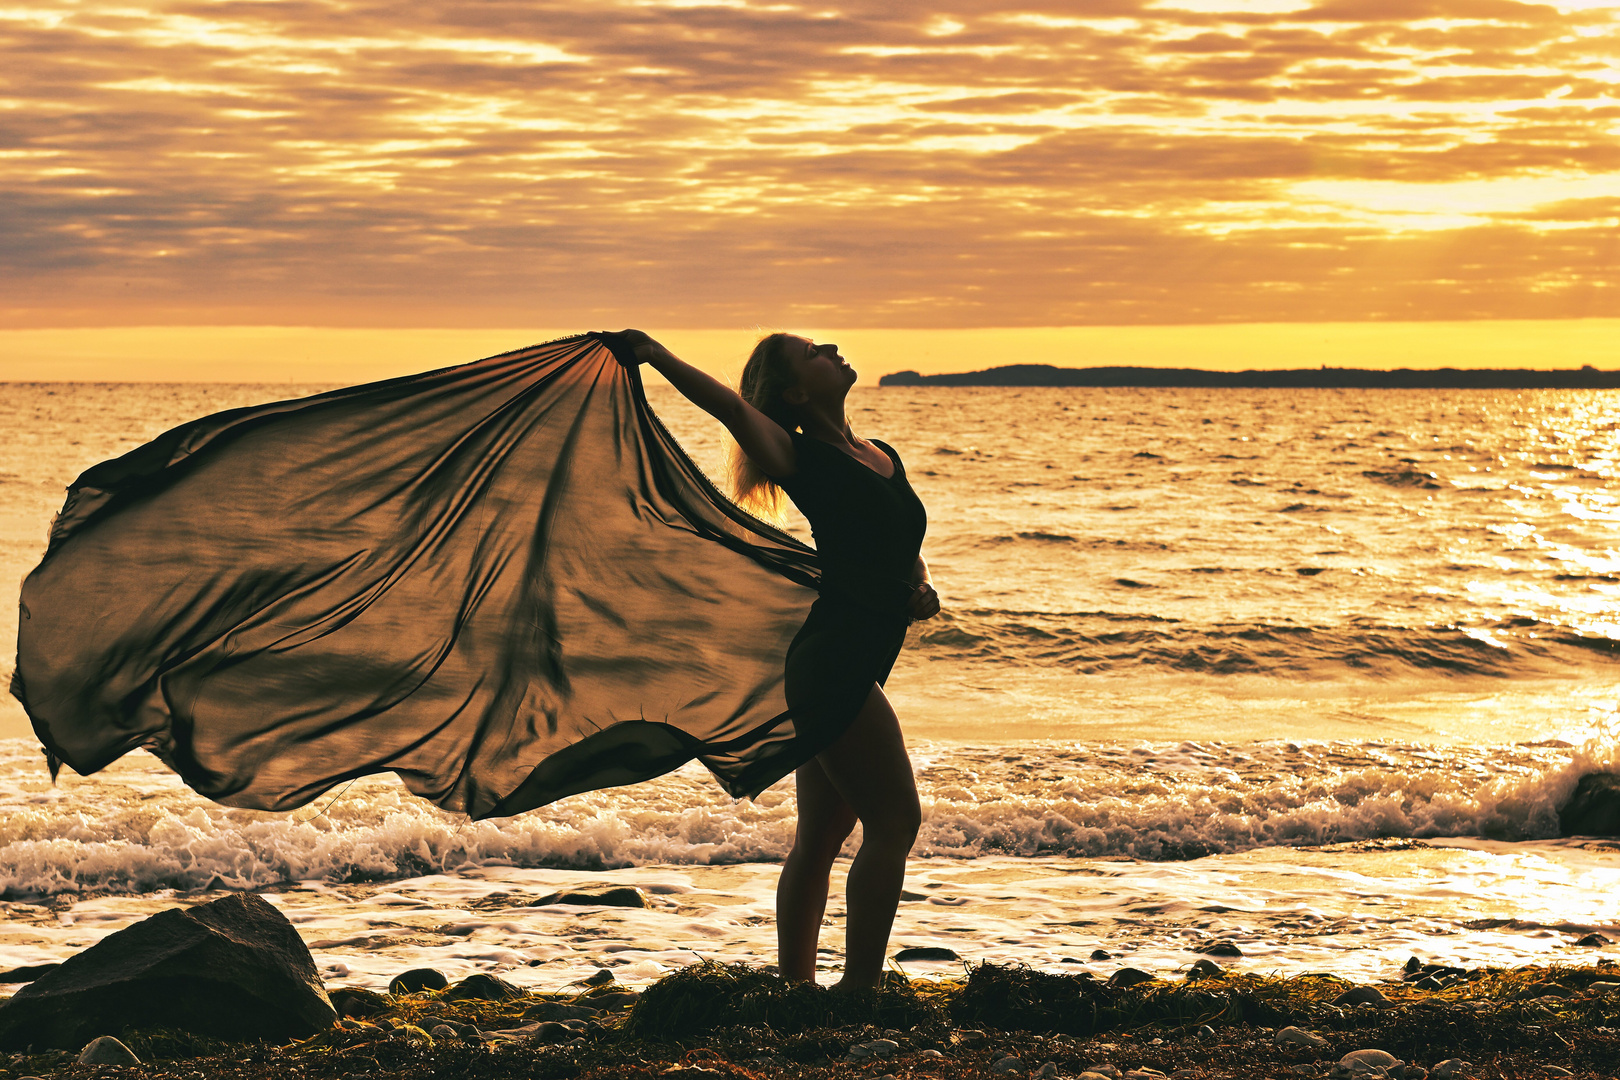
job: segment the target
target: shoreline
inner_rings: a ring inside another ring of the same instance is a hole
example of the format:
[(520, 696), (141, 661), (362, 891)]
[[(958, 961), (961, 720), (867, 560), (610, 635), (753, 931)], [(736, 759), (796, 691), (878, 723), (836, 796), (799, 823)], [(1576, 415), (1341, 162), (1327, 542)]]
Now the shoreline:
[[(1232, 974), (1170, 981), (1120, 970), (1107, 980), (986, 964), (961, 978), (935, 981), (895, 979), (874, 995), (843, 996), (821, 987), (787, 986), (764, 968), (703, 963), (671, 975), (638, 994), (604, 983), (574, 996), (526, 994), (483, 975), (444, 990), (392, 995), (337, 989), (334, 1002), (346, 1016), (336, 1027), (299, 1041), (239, 1044), (169, 1032), (123, 1032), (142, 1064), (119, 1068), (116, 1075), (144, 1080), (244, 1080), (466, 1077), (470, 1080), (687, 1076), (827, 1078), (1016, 1076), (1079, 1077), (1091, 1066), (1096, 1076), (1204, 1080), (1230, 1077), (1445, 1076), (1440, 1062), (1468, 1061), (1457, 1077), (1613, 1077), (1620, 1055), (1620, 967), (1606, 958), (1591, 966), (1469, 970), (1418, 965), (1415, 957), (1401, 980), (1360, 987), (1331, 974), (1276, 977)], [(67, 1051), (9, 1055), (0, 1078), (75, 1078), (106, 1073)], [(1358, 1052), (1372, 1064), (1388, 1053), (1414, 1069), (1353, 1073), (1339, 1063)]]

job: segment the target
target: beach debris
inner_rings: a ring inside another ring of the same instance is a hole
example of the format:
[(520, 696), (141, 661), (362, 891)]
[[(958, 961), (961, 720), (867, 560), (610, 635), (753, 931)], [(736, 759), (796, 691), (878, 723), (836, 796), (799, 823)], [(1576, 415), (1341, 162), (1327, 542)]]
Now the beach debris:
[(1313, 1048), (1320, 1048), (1328, 1045), (1328, 1040), (1313, 1032), (1294, 1026), (1289, 1026), (1283, 1028), (1276, 1033), (1274, 1040), (1278, 1045), (1298, 1045)]
[(1187, 981), (1198, 981), (1225, 978), (1225, 972), (1219, 965), (1207, 959), (1200, 959), (1190, 967), (1185, 977)]
[(962, 959), (957, 952), (949, 948), (936, 946), (903, 948), (894, 954), (893, 959), (899, 962), (916, 961), (954, 961)]
[(108, 936), (23, 988), (0, 1007), (0, 1047), (19, 1049), (28, 1045), (72, 1050), (101, 1033), (133, 1027), (160, 1027), (188, 1033), (239, 1039), (280, 1039), (306, 1036), (331, 1027), (337, 1019), (307, 946), (283, 914), (257, 894), (234, 894), (206, 904), (162, 911)]
[(1396, 1068), (1404, 1069), (1404, 1063), (1393, 1055), (1380, 1049), (1370, 1048), (1352, 1051), (1342, 1057), (1335, 1067), (1335, 1075), (1343, 1077), (1397, 1077), (1402, 1075)]
[(1392, 1003), (1376, 988), (1371, 986), (1356, 986), (1345, 991), (1332, 1000), (1331, 1005), (1341, 1007), (1367, 1005), (1382, 1009), (1392, 1007)]
[(1561, 836), (1620, 836), (1620, 773), (1599, 772), (1586, 774), (1580, 778), (1570, 799), (1558, 812)]
[(110, 1036), (100, 1036), (90, 1041), (80, 1052), (77, 1058), (77, 1063), (90, 1065), (133, 1066), (142, 1064), (136, 1054), (117, 1038)]
[(481, 973), (469, 976), (445, 990), (441, 996), (442, 1000), (449, 1001), (475, 1000), (496, 1001), (510, 1001), (524, 996), (524, 992), (515, 986), (495, 976)]
[(589, 886), (583, 888), (552, 893), (533, 900), (526, 906), (535, 907), (558, 905), (587, 906), (598, 906), (646, 909), (649, 905), (646, 894), (639, 888), (632, 886)]
[(1577, 947), (1602, 948), (1612, 943), (1610, 939), (1599, 933), (1593, 932), (1582, 937), (1572, 944)]
[(358, 987), (342, 987), (329, 991), (329, 999), (338, 1016), (348, 1018), (362, 1018), (384, 1013), (389, 1007), (388, 999), (384, 995)]
[(1124, 988), (1155, 980), (1156, 977), (1149, 973), (1133, 967), (1124, 967), (1114, 972), (1107, 981), (1107, 985), (1112, 988)]
[(389, 994), (405, 994), (423, 991), (437, 991), (449, 987), (449, 981), (443, 973), (431, 968), (414, 968), (396, 975), (390, 982), (388, 990)]
[(1015, 1056), (1005, 1056), (992, 1063), (990, 1071), (994, 1074), (1020, 1074), (1028, 1071), (1021, 1059)]
[(1203, 945), (1194, 947), (1192, 951), (1206, 955), (1231, 958), (1238, 958), (1244, 955), (1239, 946), (1230, 940), (1222, 939)]

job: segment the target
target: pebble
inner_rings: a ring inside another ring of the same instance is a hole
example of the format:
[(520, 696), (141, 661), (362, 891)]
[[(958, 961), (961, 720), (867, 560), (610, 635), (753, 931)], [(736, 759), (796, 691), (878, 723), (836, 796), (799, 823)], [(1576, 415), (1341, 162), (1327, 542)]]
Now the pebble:
[(926, 1049), (920, 1052), (919, 1056), (927, 1058), (939, 1059), (943, 1059), (945, 1055), (940, 1051), (936, 1049)]
[(431, 968), (418, 968), (408, 970), (395, 976), (389, 985), (389, 994), (404, 994), (427, 990), (441, 990), (449, 986), (449, 981), (443, 973)]
[(1378, 1008), (1389, 1008), (1392, 1004), (1376, 987), (1366, 986), (1355, 986), (1339, 995), (1331, 1002), (1335, 1006), (1371, 1005)]
[(1211, 943), (1195, 947), (1193, 951), (1207, 955), (1234, 958), (1242, 957), (1244, 955), (1239, 946), (1228, 940), (1218, 940)]
[(594, 986), (606, 985), (615, 981), (615, 977), (612, 971), (606, 968), (602, 968), (582, 981), (585, 985)]
[(897, 962), (918, 961), (954, 961), (960, 959), (960, 955), (948, 947), (913, 947), (901, 949), (892, 956)]
[(1087, 1066), (1085, 1071), (1091, 1073), (1107, 1077), (1111, 1080), (1117, 1080), (1122, 1076), (1122, 1072), (1118, 1067), (1108, 1063), (1098, 1063)]
[(1187, 981), (1199, 981), (1225, 978), (1225, 972), (1219, 965), (1207, 959), (1200, 959), (1191, 965), (1185, 977)]
[(1328, 1045), (1328, 1040), (1319, 1035), (1296, 1026), (1288, 1026), (1278, 1031), (1275, 1036), (1275, 1042), (1281, 1045), (1298, 1045), (1313, 1048), (1319, 1048)]
[(1107, 981), (1108, 986), (1115, 988), (1124, 988), (1155, 980), (1155, 976), (1136, 968), (1130, 967), (1124, 967), (1115, 972)]
[(1088, 1070), (1079, 1074), (1077, 1080), (1115, 1080), (1108, 1074), (1100, 1073)]
[(1338, 1069), (1347, 1074), (1352, 1075), (1389, 1070), (1394, 1066), (1401, 1064), (1400, 1060), (1383, 1050), (1369, 1048), (1350, 1052), (1342, 1057), (1338, 1064)]
[(1022, 1073), (1027, 1071), (1023, 1062), (1015, 1056), (1008, 1056), (999, 1059), (992, 1064), (991, 1069), (992, 1073)]
[(77, 1058), (77, 1063), (93, 1065), (131, 1066), (140, 1065), (140, 1059), (121, 1041), (111, 1036), (101, 1036), (91, 1041), (82, 1049)]
[(1415, 989), (1430, 991), (1441, 989), (1443, 985), (1440, 980), (1431, 975), (1422, 977), (1411, 984)]
[(1052, 1080), (1059, 1075), (1059, 1070), (1055, 1062), (1049, 1061), (1042, 1064), (1034, 1075), (1039, 1080)]
[(1112, 959), (1112, 954), (1100, 948), (1092, 951), (1089, 958), (1094, 961)]
[(967, 1047), (975, 1046), (984, 1042), (986, 1038), (985, 1032), (977, 1029), (960, 1029), (954, 1033), (955, 1040), (961, 1045)]
[(1201, 1025), (1196, 1032), (1197, 1037), (1202, 1041), (1207, 1042), (1214, 1042), (1218, 1037), (1215, 1029), (1208, 1025)]
[(1552, 1065), (1542, 1066), (1542, 1070), (1546, 1075), (1563, 1077), (1574, 1076), (1574, 1072), (1566, 1068)]
[(1578, 947), (1586, 947), (1601, 948), (1611, 943), (1610, 939), (1599, 933), (1594, 932), (1587, 935), (1574, 942), (1574, 945)]
[(1465, 1075), (1465, 1071), (1471, 1067), (1471, 1063), (1459, 1058), (1450, 1058), (1437, 1063), (1429, 1073), (1434, 1080), (1454, 1080)]
[(1587, 990), (1593, 993), (1606, 994), (1613, 993), (1620, 990), (1620, 982), (1599, 981), (1589, 984)]
[(428, 1032), (431, 1037), (435, 1039), (446, 1039), (459, 1037), (460, 1033), (455, 1029), (443, 1023), (433, 1026)]

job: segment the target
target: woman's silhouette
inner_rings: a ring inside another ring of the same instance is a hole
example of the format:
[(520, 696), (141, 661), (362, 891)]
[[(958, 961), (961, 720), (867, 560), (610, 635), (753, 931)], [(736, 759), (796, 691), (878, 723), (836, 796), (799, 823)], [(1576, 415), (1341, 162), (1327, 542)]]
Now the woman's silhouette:
[(886, 946), (901, 890), (905, 862), (921, 821), (918, 795), (898, 720), (881, 687), (900, 649), (909, 619), (931, 619), (940, 609), (920, 549), (927, 518), (892, 447), (856, 436), (846, 416), (845, 398), (857, 375), (835, 346), (780, 332), (761, 339), (744, 367), (740, 394), (683, 361), (642, 333), (626, 332), (636, 357), (659, 371), (686, 397), (726, 425), (738, 444), (734, 473), (739, 500), (770, 513), (784, 491), (811, 522), (822, 566), (820, 595), (786, 655), (786, 694), (796, 724), (826, 746), (795, 771), (799, 813), (794, 846), (785, 863), (777, 891), (780, 973), (790, 981), (812, 981), (831, 865), (857, 820), (863, 827), (862, 843), (848, 876), (845, 968), (840, 990), (874, 988), (882, 975)]

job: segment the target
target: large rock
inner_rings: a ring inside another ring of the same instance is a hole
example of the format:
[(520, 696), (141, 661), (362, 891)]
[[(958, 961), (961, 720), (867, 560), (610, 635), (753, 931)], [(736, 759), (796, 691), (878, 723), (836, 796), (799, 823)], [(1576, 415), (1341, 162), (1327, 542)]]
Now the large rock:
[(1581, 777), (1571, 798), (1558, 812), (1562, 836), (1620, 836), (1620, 773), (1591, 773)]
[(120, 1034), (127, 1028), (163, 1028), (232, 1039), (280, 1039), (308, 1035), (332, 1025), (337, 1020), (307, 948), (285, 916), (258, 895), (240, 894), (188, 909), (169, 909), (113, 934), (22, 988), (0, 1008), (0, 1049), (51, 1048), (77, 1050), (99, 1036)]

